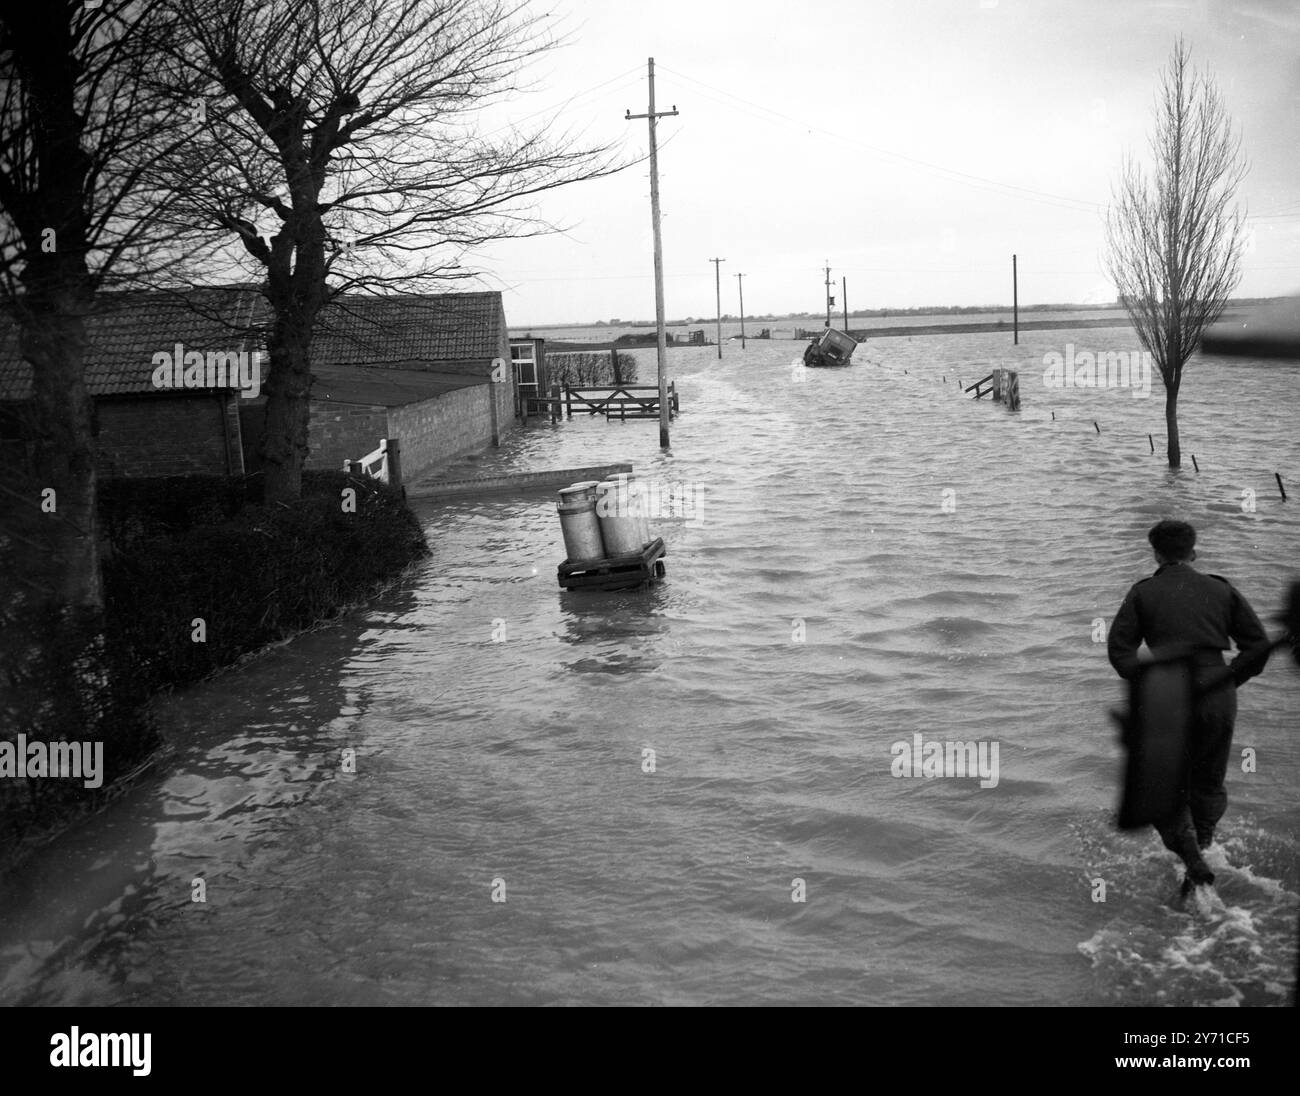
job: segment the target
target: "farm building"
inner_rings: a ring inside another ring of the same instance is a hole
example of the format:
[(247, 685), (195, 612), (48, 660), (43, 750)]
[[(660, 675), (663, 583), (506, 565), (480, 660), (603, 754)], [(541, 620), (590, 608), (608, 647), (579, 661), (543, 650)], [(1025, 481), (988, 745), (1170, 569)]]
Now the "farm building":
[[(337, 469), (375, 449), (384, 437), (401, 441), (403, 477), (410, 479), (475, 449), (494, 444), (515, 424), (516, 397), (509, 339), (499, 292), (338, 298), (322, 311), (312, 343), (313, 378), (307, 467)], [(267, 368), (263, 335), (270, 313), (258, 288), (247, 286), (172, 293), (104, 294), (88, 322), (87, 385), (96, 405), (100, 474), (107, 477), (256, 471), (266, 398), (261, 388)], [(23, 444), (24, 405), (31, 399), (31, 368), (19, 356), (16, 327), (6, 322), (0, 329), (0, 436), (10, 447)]]

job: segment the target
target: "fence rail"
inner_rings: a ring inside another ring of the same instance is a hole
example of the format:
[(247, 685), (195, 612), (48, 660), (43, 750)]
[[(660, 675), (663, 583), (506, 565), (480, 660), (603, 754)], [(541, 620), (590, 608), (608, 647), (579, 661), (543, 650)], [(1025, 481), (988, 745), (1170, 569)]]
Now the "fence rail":
[(401, 482), (398, 439), (394, 438), (380, 439), (378, 447), (358, 460), (344, 460), (343, 471), (356, 475), (368, 475), (392, 486), (399, 486)]
[[(653, 385), (625, 385), (577, 388), (565, 386), (565, 406), (567, 418), (573, 418), (575, 404), (579, 413), (604, 414), (607, 419), (617, 416), (621, 419), (657, 417), (659, 413), (659, 388)], [(670, 418), (679, 412), (679, 402), (674, 381), (667, 386)]]
[(968, 393), (973, 392), (977, 400), (986, 395), (991, 395), (994, 402), (1001, 402), (1007, 405), (1010, 410), (1020, 411), (1019, 377), (1018, 372), (999, 368), (963, 390)]

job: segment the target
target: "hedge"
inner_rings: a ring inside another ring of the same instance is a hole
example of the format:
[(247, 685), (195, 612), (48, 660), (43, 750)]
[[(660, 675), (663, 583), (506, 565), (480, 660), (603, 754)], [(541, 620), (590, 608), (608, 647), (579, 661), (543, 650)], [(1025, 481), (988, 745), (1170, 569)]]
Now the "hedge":
[[(87, 647), (95, 632), (84, 622), (57, 618), (30, 598), (14, 597), (3, 608), (8, 642), (0, 643), (1, 741), (16, 742), (19, 733), (46, 742), (104, 737), (104, 788), (89, 791), (78, 780), (0, 780), (0, 873), (16, 861), (15, 850), (103, 799), (110, 784), (145, 763), (161, 742), (144, 706), (150, 696), (161, 689), (193, 683), (256, 649), (330, 618), (367, 597), (428, 551), (421, 528), (399, 492), (373, 480), (343, 472), (304, 471), (302, 498), (291, 505), (265, 505), (261, 477), (178, 477), (104, 481), (98, 496), (105, 606), (103, 643)], [(0, 538), (0, 557), (12, 556), (15, 545)], [(355, 492), (355, 507), (345, 505), (345, 491)], [(21, 558), (0, 561), (21, 569)]]
[[(565, 351), (546, 354), (546, 375), (548, 384), (573, 387), (614, 385), (615, 381), (609, 351)], [(620, 352), (618, 358), (622, 384), (635, 384), (637, 377), (636, 359), (634, 355)]]

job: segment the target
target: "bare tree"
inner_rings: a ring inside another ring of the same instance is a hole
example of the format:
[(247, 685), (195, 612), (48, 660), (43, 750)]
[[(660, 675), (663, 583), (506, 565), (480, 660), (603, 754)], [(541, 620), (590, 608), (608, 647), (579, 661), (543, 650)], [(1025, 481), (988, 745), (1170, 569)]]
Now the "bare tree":
[[(166, 196), (149, 193), (142, 173), (148, 152), (163, 148), (178, 120), (165, 109), (167, 101), (150, 91), (151, 45), (168, 23), (161, 5), (150, 0), (111, 5), (52, 0), (0, 15), (0, 299), (5, 327), (17, 326), (17, 350), (32, 372), (32, 398), (20, 415), (29, 455), (24, 467), (8, 470), (5, 506), (7, 535), (0, 536), (12, 598), (0, 611), (11, 625), (10, 635), (36, 630), (35, 643), (23, 642), (23, 659), (51, 653), (70, 688), (41, 702), (81, 702), (89, 724), (102, 678), (103, 598), (97, 546), (95, 418), (84, 375), (87, 341), (86, 321), (100, 285), (133, 268), (163, 269), (181, 256), (163, 245), (149, 211)], [(0, 658), (11, 673), (17, 660)]]
[(1107, 220), (1107, 266), (1134, 327), (1159, 370), (1165, 386), (1168, 464), (1176, 468), (1182, 463), (1176, 407), (1185, 364), (1197, 346), (1204, 329), (1219, 318), (1239, 280), (1244, 240), (1244, 215), (1233, 205), (1236, 191), (1247, 170), (1239, 137), (1232, 129), (1220, 94), (1208, 74), (1189, 68), (1189, 49), (1180, 37), (1163, 72), (1157, 97), (1157, 120), (1150, 146), (1154, 162), (1149, 176), (1130, 155), (1126, 160)]
[(247, 279), (261, 284), (270, 308), (266, 418), (262, 447), (268, 501), (297, 498), (308, 444), (311, 344), (321, 310), (331, 298), (347, 291), (420, 290), (473, 274), (462, 266), (463, 254), (491, 240), (550, 231), (528, 201), (546, 190), (615, 171), (605, 147), (581, 147), (569, 136), (540, 131), (480, 133), (479, 118), (485, 107), (508, 100), (528, 62), (554, 45), (521, 0), (174, 0), (194, 44), (179, 55), (186, 66), (211, 80), (205, 127), (196, 142), (158, 162), (170, 185), (181, 198), (182, 222), (226, 233)]

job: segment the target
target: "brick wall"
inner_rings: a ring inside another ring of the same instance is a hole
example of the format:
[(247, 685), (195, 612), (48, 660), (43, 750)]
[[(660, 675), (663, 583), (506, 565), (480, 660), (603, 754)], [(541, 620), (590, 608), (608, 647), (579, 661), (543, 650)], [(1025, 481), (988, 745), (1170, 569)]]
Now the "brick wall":
[[(462, 455), (492, 445), (492, 436), (490, 400), (494, 394), (499, 399), (503, 388), (509, 398), (509, 385), (483, 384), (451, 391), (438, 398), (391, 409), (389, 418), (393, 436), (400, 440), (403, 479), (408, 482)], [(499, 424), (513, 423), (512, 410), (504, 419), (498, 418)]]
[(97, 441), (99, 474), (103, 476), (159, 476), (196, 473), (226, 475), (232, 470), (227, 434), (229, 394), (196, 394), (192, 395), (130, 398), (100, 398), (95, 402), (99, 428)]
[[(499, 355), (506, 364), (502, 382), (492, 384), (497, 402), (497, 418), (499, 434), (503, 436), (517, 425), (515, 418), (516, 412), (517, 387), (511, 361), (508, 335), (500, 340), (499, 348), (505, 351)], [(488, 379), (493, 373), (493, 358), (483, 358), (470, 360), (442, 361), (431, 363), (430, 368), (437, 371), (458, 373)]]
[(342, 470), (345, 460), (357, 460), (376, 449), (381, 439), (389, 436), (387, 408), (377, 405), (350, 405), (321, 400), (311, 400), (308, 433), (309, 454), (305, 463), (306, 468)]

